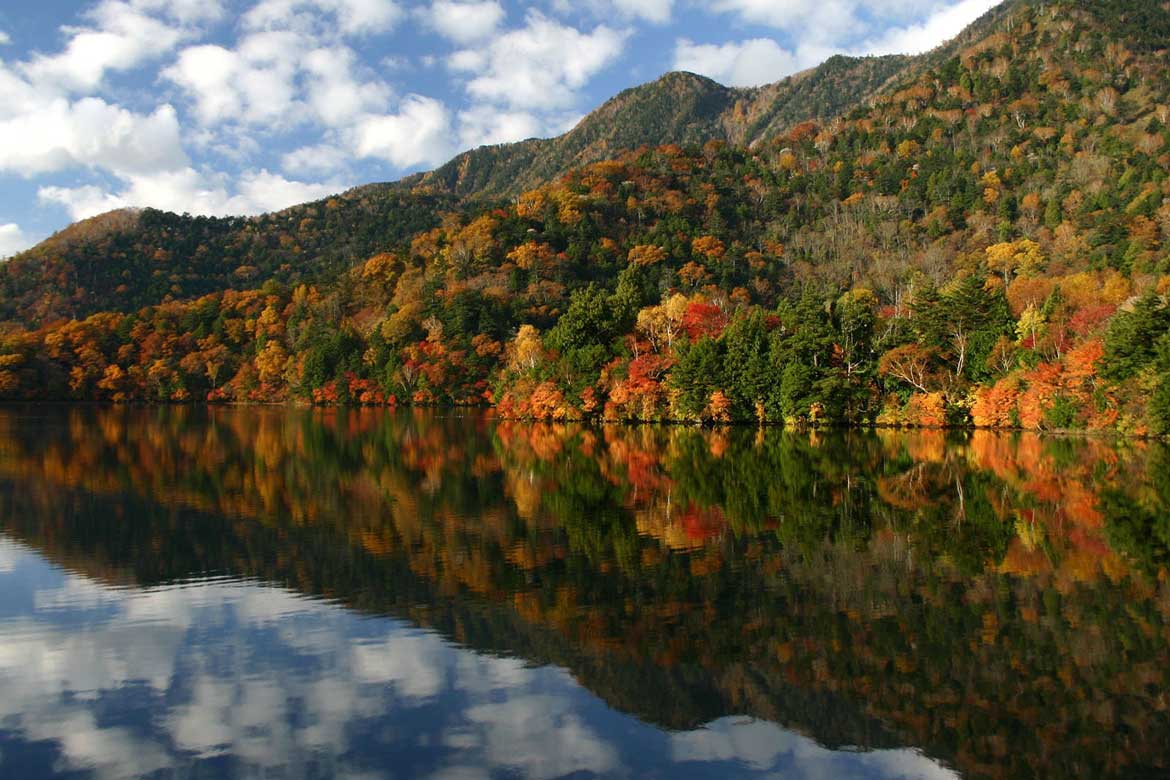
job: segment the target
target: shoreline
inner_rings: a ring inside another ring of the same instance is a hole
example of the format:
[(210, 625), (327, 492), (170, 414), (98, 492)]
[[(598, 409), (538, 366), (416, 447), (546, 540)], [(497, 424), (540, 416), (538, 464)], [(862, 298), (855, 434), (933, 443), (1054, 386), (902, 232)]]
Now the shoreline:
[(310, 410), (394, 410), (417, 409), (442, 410), (479, 410), (487, 413), (494, 419), (507, 422), (541, 424), (575, 424), (591, 426), (653, 426), (691, 428), (707, 430), (734, 429), (776, 429), (797, 432), (815, 431), (850, 430), (957, 433), (982, 431), (1004, 435), (1013, 434), (1028, 434), (1067, 439), (1112, 439), (1116, 440), (1170, 443), (1170, 437), (1113, 430), (1085, 429), (1048, 429), (1013, 427), (896, 425), (876, 423), (831, 421), (795, 424), (779, 421), (732, 420), (728, 421), (693, 421), (674, 419), (616, 419), (597, 416), (564, 418), (503, 415), (496, 413), (496, 406), (480, 404), (319, 404), (291, 401), (264, 402), (260, 401), (201, 402), (189, 401), (31, 400), (2, 400), (0, 408), (75, 407), (116, 408), (256, 408)]

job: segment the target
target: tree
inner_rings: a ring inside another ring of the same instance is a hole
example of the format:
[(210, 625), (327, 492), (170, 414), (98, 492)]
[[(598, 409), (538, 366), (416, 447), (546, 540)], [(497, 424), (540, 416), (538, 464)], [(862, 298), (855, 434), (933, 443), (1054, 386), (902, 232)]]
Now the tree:
[(685, 345), (678, 350), (677, 362), (667, 383), (672, 391), (673, 412), (679, 419), (690, 420), (701, 419), (713, 393), (724, 386), (723, 368), (725, 363), (719, 344), (709, 337), (703, 337), (693, 344)]
[(520, 326), (516, 336), (508, 350), (509, 359), (508, 364), (510, 369), (521, 372), (531, 372), (546, 358), (539, 332), (531, 324), (525, 324)]
[(757, 311), (733, 321), (723, 334), (725, 361), (726, 392), (738, 418), (744, 419), (754, 416), (762, 418), (771, 383), (769, 356), (769, 336), (763, 313)]
[(654, 245), (639, 245), (632, 248), (628, 254), (628, 262), (634, 265), (641, 266), (646, 266), (655, 265), (665, 260), (668, 255), (664, 248)]
[(682, 331), (682, 323), (688, 304), (688, 299), (680, 294), (675, 294), (659, 305), (642, 309), (638, 314), (636, 320), (636, 331), (645, 337), (657, 353), (669, 353), (673, 348), (675, 340)]
[(1154, 361), (1159, 340), (1170, 330), (1170, 308), (1164, 304), (1160, 297), (1151, 292), (1136, 302), (1130, 311), (1119, 313), (1112, 322), (1105, 338), (1105, 355), (1102, 365), (1102, 374), (1108, 378), (1123, 380), (1134, 376)]
[(936, 356), (935, 348), (916, 344), (908, 344), (889, 351), (883, 355), (879, 362), (878, 370), (880, 374), (903, 382), (919, 392), (927, 393), (931, 392), (929, 386), (932, 382), (932, 366)]

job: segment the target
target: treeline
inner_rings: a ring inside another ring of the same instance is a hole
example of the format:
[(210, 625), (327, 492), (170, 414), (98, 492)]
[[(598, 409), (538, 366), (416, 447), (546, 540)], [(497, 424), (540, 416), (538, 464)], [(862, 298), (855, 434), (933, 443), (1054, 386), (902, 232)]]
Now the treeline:
[(120, 401), (298, 401), (308, 403), (489, 403), (520, 417), (950, 425), (1170, 433), (1170, 323), (1165, 296), (1170, 290), (1170, 86), (1162, 55), (1127, 33), (1137, 9), (1167, 16), (1159, 4), (1142, 2), (1114, 27), (1104, 5), (1025, 6), (951, 59), (839, 121), (801, 124), (770, 145), (747, 151), (712, 142), (700, 147), (643, 149), (575, 171), (500, 208), (432, 212), (433, 222), (356, 266), (311, 283), (278, 273), (256, 287), (27, 329), (11, 327), (0, 336), (0, 392), (7, 398), (75, 398)]

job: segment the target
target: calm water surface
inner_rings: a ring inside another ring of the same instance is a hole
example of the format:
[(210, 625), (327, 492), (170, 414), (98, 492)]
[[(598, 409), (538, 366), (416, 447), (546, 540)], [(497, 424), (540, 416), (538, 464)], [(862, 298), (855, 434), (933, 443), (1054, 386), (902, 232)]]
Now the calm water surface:
[(54, 408), (0, 410), (0, 778), (534, 778), (1161, 778), (1170, 772), (1170, 457), (1161, 446), (1018, 436), (613, 428), (498, 423), (476, 413)]

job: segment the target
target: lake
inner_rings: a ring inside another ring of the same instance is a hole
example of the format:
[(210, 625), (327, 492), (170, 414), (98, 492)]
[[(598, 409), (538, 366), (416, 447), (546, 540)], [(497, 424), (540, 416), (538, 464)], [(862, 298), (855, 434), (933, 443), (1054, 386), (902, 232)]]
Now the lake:
[(1163, 445), (987, 433), (599, 427), (500, 422), (478, 412), (232, 408), (9, 408), (0, 410), (0, 778), (797, 778), (1159, 778), (1170, 771), (1170, 458)]

